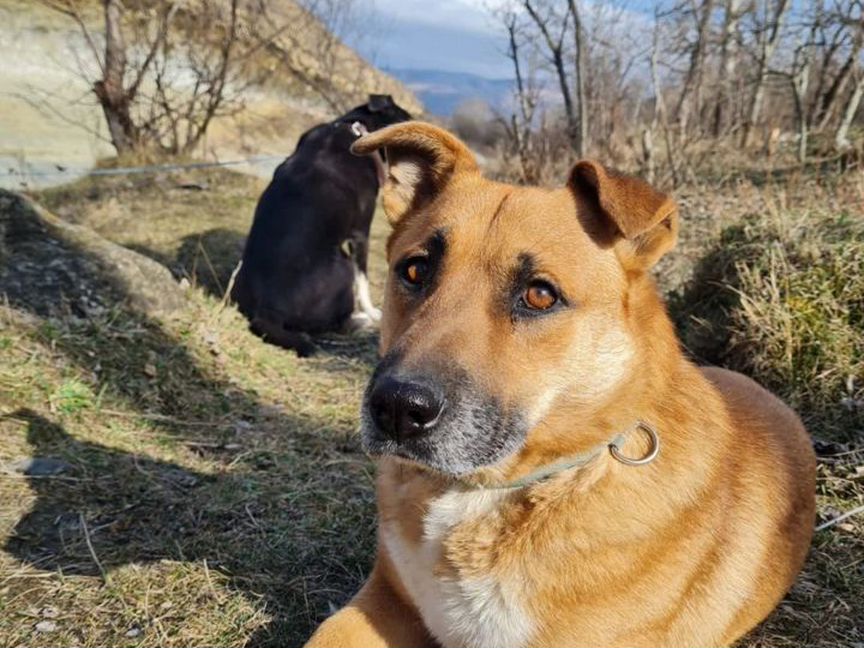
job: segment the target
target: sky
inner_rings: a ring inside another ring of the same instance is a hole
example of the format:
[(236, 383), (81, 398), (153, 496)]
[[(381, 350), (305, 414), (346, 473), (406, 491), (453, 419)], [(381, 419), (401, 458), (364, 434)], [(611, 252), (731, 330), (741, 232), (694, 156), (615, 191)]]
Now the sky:
[(360, 0), (358, 9), (369, 17), (370, 29), (357, 35), (346, 35), (346, 41), (377, 67), (392, 69), (424, 69), (471, 73), (488, 78), (509, 78), (513, 74), (504, 53), (507, 44), (487, 8), (495, 0)]
[[(377, 67), (388, 69), (420, 69), (470, 73), (490, 79), (512, 79), (511, 63), (506, 57), (507, 40), (502, 28), (491, 14), (494, 7), (504, 5), (508, 0), (356, 0), (355, 7), (369, 27), (354, 34), (344, 34), (346, 42)], [(657, 0), (615, 0), (614, 4), (626, 7), (626, 12), (642, 22), (651, 14)], [(581, 0), (583, 11), (596, 2), (604, 3), (608, 0)]]

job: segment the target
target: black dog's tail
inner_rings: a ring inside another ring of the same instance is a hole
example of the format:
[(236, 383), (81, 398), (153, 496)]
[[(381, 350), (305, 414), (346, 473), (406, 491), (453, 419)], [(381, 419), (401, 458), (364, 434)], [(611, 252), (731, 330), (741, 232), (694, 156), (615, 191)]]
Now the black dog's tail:
[(309, 334), (301, 331), (285, 329), (283, 325), (268, 318), (257, 316), (250, 321), (250, 330), (256, 335), (268, 342), (296, 352), (299, 357), (308, 357), (314, 354), (318, 349)]

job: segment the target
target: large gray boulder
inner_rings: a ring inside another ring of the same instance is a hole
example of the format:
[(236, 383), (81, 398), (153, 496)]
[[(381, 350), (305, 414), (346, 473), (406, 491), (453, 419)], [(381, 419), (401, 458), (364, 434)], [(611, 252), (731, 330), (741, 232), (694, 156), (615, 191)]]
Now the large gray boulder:
[(11, 305), (43, 317), (73, 315), (85, 317), (115, 306), (132, 309), (146, 315), (159, 317), (168, 315), (182, 307), (185, 301), (184, 291), (164, 266), (140, 254), (105, 239), (87, 227), (66, 222), (52, 214), (24, 195), (0, 189), (0, 299), (7, 299)]

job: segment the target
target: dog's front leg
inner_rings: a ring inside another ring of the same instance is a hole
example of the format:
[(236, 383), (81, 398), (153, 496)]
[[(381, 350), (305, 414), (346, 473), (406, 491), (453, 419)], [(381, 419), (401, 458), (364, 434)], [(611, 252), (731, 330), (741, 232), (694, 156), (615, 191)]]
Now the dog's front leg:
[(435, 645), (422, 623), (417, 613), (400, 598), (383, 576), (380, 569), (376, 567), (364, 586), (348, 605), (326, 620), (316, 631), (307, 643), (305, 648), (408, 648)]

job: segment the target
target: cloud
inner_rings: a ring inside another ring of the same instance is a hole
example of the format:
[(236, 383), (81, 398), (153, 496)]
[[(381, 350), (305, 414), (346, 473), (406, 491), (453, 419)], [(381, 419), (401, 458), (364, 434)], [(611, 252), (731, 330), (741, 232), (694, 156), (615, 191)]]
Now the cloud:
[(376, 66), (394, 69), (417, 69), (472, 73), (489, 78), (509, 77), (512, 73), (509, 63), (504, 54), (506, 43), (502, 33), (490, 12), (491, 4), (502, 0), (440, 0), (432, 3), (427, 0), (357, 0), (356, 9), (369, 15), (373, 28), (361, 34), (349, 34), (345, 40)]
[(362, 0), (385, 20), (389, 18), (411, 23), (442, 27), (454, 28), (464, 31), (487, 33), (495, 32), (495, 25), (490, 14), (489, 7), (499, 4), (501, 0), (440, 0), (433, 2), (426, 0)]
[(365, 42), (359, 44), (359, 49), (376, 64), (385, 68), (435, 70), (470, 73), (489, 78), (509, 78), (512, 73), (509, 62), (503, 54), (505, 44), (496, 33), (473, 31), (441, 25), (427, 24), (423, 25), (398, 19), (392, 22), (384, 37), (367, 49)]

